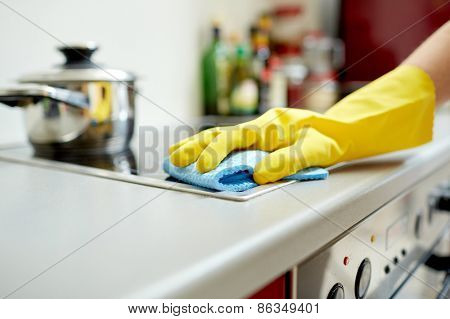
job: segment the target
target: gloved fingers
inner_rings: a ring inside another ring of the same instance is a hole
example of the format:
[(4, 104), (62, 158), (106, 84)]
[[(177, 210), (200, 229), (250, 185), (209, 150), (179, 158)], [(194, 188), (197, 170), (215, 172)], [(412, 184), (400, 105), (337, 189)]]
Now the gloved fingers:
[[(279, 112), (273, 114), (268, 112), (264, 114), (264, 116), (282, 114), (279, 118), (273, 118), (273, 122), (265, 122), (259, 119), (252, 121), (244, 126), (257, 132), (258, 139), (255, 145), (258, 150), (270, 151), (289, 146), (297, 140), (297, 134), (300, 130), (299, 127), (313, 121), (314, 118), (310, 112), (302, 110), (293, 110), (301, 115), (297, 115), (297, 119), (294, 121), (290, 121), (284, 117), (282, 117), (287, 115)], [(288, 114), (296, 114), (291, 112)]]
[(250, 128), (257, 131), (260, 130), (257, 134), (256, 148), (265, 151), (272, 151), (279, 148), (280, 142), (283, 138), (283, 131), (281, 126), (271, 123), (263, 129), (255, 127), (256, 128)]
[(301, 156), (302, 156), (300, 148), (294, 145), (279, 149), (271, 153), (262, 159), (256, 166), (253, 175), (255, 182), (259, 184), (264, 184), (276, 181), (282, 178), (293, 174), (305, 166), (302, 165)]
[(199, 132), (201, 133), (195, 134), (193, 135), (183, 139), (180, 141), (170, 146), (168, 150), (169, 155), (171, 154), (185, 144), (194, 140), (206, 140), (209, 135), (213, 135), (214, 138), (219, 132), (219, 128), (214, 127), (216, 128), (212, 128)]
[(183, 145), (189, 141), (193, 141), (191, 140), (195, 139), (195, 136), (196, 135), (185, 138), (180, 141), (176, 143), (171, 145), (168, 150), (169, 155), (170, 155), (175, 151), (181, 147)]
[(256, 165), (253, 177), (256, 183), (263, 184), (276, 181), (288, 176), (296, 173), (301, 169), (313, 166), (318, 166), (325, 167), (330, 165), (340, 158), (342, 152), (336, 141), (312, 128), (308, 127), (299, 131), (298, 138), (296, 142), (290, 146), (282, 148), (273, 152), (267, 156), (260, 162)]
[(172, 164), (179, 167), (184, 167), (189, 165), (196, 161), (205, 148), (211, 143), (218, 134), (220, 134), (220, 130), (216, 129), (209, 129), (211, 130), (206, 130), (197, 134), (178, 143), (179, 145), (175, 144), (172, 149), (172, 151), (169, 158)]
[(302, 167), (298, 169), (314, 166), (327, 167), (343, 160), (346, 153), (349, 147), (349, 143), (338, 142), (338, 139), (330, 137), (311, 127), (305, 127), (300, 132), (297, 140), (295, 144), (301, 149), (301, 155)]
[(228, 154), (234, 150), (248, 148), (254, 144), (257, 138), (256, 133), (252, 130), (240, 127), (234, 127), (227, 129), (223, 129), (220, 134), (215, 137), (203, 151), (199, 157), (197, 163), (197, 168), (199, 172), (204, 173), (216, 168), (220, 163)]

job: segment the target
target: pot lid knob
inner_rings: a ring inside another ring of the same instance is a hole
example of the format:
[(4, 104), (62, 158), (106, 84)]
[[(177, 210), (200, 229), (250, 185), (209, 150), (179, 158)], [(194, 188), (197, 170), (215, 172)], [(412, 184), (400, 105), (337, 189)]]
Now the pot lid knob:
[(63, 67), (91, 67), (93, 63), (92, 64), (91, 58), (92, 54), (99, 48), (95, 42), (89, 41), (90, 42), (72, 44), (59, 47), (58, 50), (65, 55), (66, 61)]

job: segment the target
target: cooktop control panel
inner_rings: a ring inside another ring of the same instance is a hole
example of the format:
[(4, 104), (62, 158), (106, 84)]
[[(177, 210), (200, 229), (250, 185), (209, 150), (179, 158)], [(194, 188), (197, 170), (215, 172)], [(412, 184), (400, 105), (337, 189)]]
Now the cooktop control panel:
[(296, 281), (292, 286), (296, 288), (293, 294), (300, 298), (393, 298), (407, 281), (417, 281), (417, 287), (421, 286), (438, 294), (440, 282), (427, 277), (423, 277), (415, 270), (422, 265), (436, 246), (443, 245), (448, 256), (450, 251), (450, 242), (446, 239), (442, 240), (449, 229), (450, 214), (442, 206), (445, 202), (438, 193), (443, 194), (442, 176), (432, 175), (408, 192), (384, 206), (374, 213), (343, 238), (314, 257), (301, 264), (294, 269)]

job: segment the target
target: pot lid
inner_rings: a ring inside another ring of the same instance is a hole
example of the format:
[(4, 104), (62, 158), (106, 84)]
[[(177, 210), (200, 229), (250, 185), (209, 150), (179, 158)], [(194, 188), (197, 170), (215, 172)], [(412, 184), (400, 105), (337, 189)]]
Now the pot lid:
[(64, 55), (66, 60), (64, 64), (55, 67), (46, 71), (29, 74), (20, 78), (18, 82), (27, 83), (53, 83), (76, 82), (105, 81), (112, 82), (129, 82), (135, 80), (135, 75), (129, 72), (121, 70), (108, 68), (94, 62), (90, 59), (92, 55), (99, 47), (93, 42), (82, 43), (59, 47), (58, 50)]

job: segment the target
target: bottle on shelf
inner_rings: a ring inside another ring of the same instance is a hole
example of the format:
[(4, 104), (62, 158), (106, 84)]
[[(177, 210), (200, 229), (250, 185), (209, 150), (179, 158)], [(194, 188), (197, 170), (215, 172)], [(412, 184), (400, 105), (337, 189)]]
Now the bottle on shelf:
[(270, 39), (269, 37), (271, 25), (271, 16), (264, 14), (258, 18), (256, 25), (253, 25), (250, 30), (250, 39), (252, 50), (252, 72), (258, 86), (258, 112), (262, 113), (269, 109), (270, 84), (271, 78), (271, 71), (268, 66), (268, 62), (271, 55), (270, 46)]
[(259, 101), (258, 105), (259, 109), (259, 113), (264, 113), (268, 110), (270, 109), (269, 104), (270, 88), (271, 74), (271, 70), (266, 65), (261, 72), (259, 79)]
[(244, 44), (237, 44), (232, 73), (231, 80), (230, 110), (232, 115), (249, 115), (256, 114), (258, 110), (258, 87), (257, 82), (252, 72), (251, 53), (248, 47)]
[(295, 108), (301, 108), (305, 107), (305, 80), (308, 75), (308, 69), (302, 58), (298, 55), (288, 55), (283, 58), (284, 65), (283, 68), (286, 76), (287, 82), (287, 103), (288, 107)]
[(251, 29), (251, 34), (252, 54), (253, 52), (252, 61), (252, 70), (255, 78), (258, 79), (260, 76), (262, 71), (267, 64), (271, 53), (269, 46), (269, 40), (268, 33), (256, 27)]
[(303, 45), (304, 58), (309, 70), (309, 74), (305, 82), (305, 93), (304, 104), (310, 109), (317, 112), (324, 112), (337, 102), (339, 97), (339, 84), (337, 80), (337, 72), (344, 64), (345, 49), (342, 41), (338, 39), (328, 37), (319, 31), (313, 31), (304, 38)]
[(223, 42), (221, 38), (221, 30), (218, 23), (214, 23), (212, 30), (212, 41), (205, 53), (202, 60), (202, 74), (203, 82), (204, 110), (205, 114), (210, 115), (217, 115), (215, 114), (225, 115), (229, 114), (230, 110), (229, 102), (230, 84), (230, 72), (231, 66), (229, 58), (229, 53), (227, 47)]
[(277, 56), (274, 55), (270, 57), (268, 64), (271, 74), (269, 84), (269, 89), (268, 108), (287, 107), (287, 81), (285, 73), (284, 73), (282, 60)]

